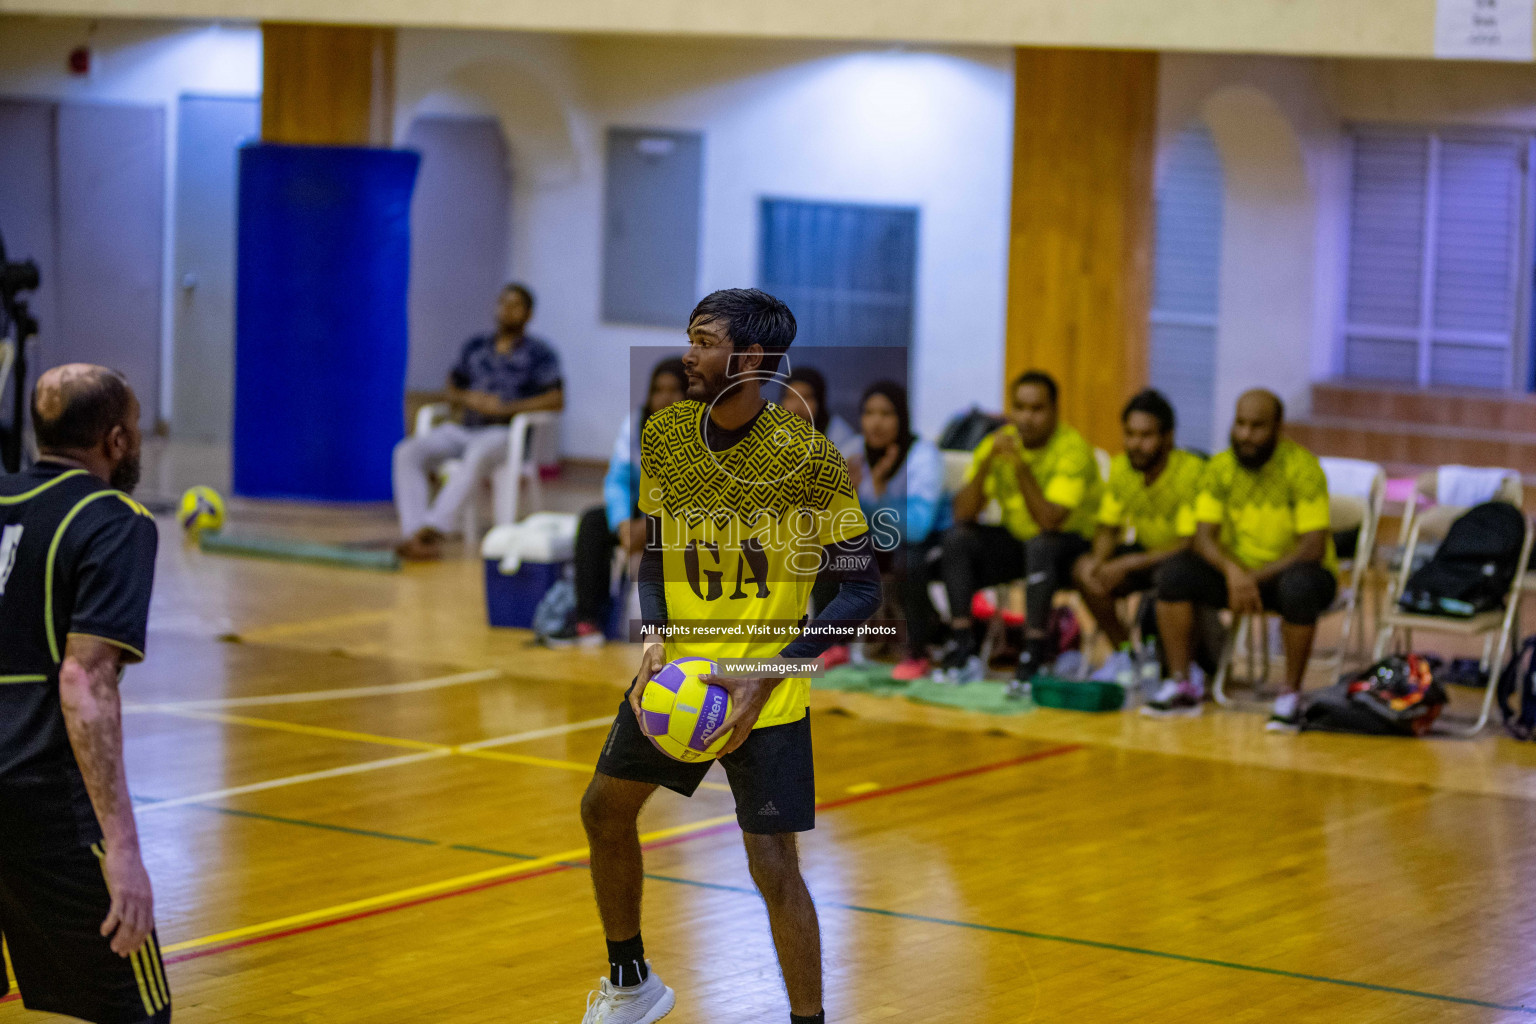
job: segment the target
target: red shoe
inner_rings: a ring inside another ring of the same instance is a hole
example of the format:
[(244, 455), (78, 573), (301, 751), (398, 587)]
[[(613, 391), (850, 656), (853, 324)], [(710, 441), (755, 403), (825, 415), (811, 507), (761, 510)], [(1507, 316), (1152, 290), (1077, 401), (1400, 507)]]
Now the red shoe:
[(929, 658), (920, 658), (908, 657), (899, 662), (891, 672), (891, 678), (896, 681), (908, 682), (927, 677), (931, 672), (932, 664)]
[(851, 653), (848, 645), (835, 645), (821, 655), (819, 659), (827, 670), (851, 662)]

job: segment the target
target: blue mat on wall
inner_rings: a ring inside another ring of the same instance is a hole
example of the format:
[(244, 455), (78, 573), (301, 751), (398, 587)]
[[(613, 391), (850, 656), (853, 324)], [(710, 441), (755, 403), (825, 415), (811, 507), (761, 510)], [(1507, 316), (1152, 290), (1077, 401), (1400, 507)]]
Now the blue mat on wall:
[(407, 349), (407, 294), (410, 255), (409, 206), (420, 158), (412, 152), (360, 148), (254, 145), (240, 153), (238, 270), (233, 469), (234, 490), (238, 495), (341, 501), (377, 501), (391, 498), (391, 450), (402, 435)]

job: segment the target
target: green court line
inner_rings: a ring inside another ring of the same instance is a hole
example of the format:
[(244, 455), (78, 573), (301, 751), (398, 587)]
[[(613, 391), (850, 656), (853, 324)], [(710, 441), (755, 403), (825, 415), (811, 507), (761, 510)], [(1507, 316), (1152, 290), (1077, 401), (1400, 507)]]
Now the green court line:
[[(942, 918), (817, 899), (818, 906), (909, 921), (933, 924), (1103, 950), (1319, 983), (1457, 1004), (1535, 1015), (1536, 1007), (1501, 1003), (1285, 970), (1072, 937)], [(712, 890), (758, 896), (756, 889), (647, 873), (645, 878)]]
[(325, 823), (302, 819), (272, 815), (258, 812), (195, 803), (193, 806), (224, 815), (239, 817), (361, 836), (429, 846), (442, 846), (446, 844), (430, 839)]
[(451, 849), (521, 860), (532, 860), (537, 858), (531, 855), (505, 851), (464, 844), (445, 844)]
[[(1234, 962), (1080, 938), (818, 899), (818, 906), (912, 922), (923, 923), (1173, 961), (1414, 998), (1536, 1016), (1536, 1007), (1496, 1002)], [(530, 855), (464, 844), (450, 844), (434, 840), (201, 804), (192, 805), (221, 814), (363, 836), (521, 860), (537, 859)], [(757, 889), (646, 872), (645, 879), (759, 898)], [(588, 868), (586, 863), (570, 862), (569, 867)]]

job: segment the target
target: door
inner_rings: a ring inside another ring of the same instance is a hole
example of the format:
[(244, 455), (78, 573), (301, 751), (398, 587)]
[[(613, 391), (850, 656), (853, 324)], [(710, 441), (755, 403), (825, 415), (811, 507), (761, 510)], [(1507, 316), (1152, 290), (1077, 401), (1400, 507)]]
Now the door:
[(699, 238), (703, 173), (703, 137), (700, 133), (610, 127), (607, 137), (603, 254), (602, 315), (605, 322), (681, 328), (698, 298)]
[(420, 117), (411, 123), (405, 145), (420, 152), (422, 160), (412, 201), (412, 246), (409, 317), (410, 347), (407, 389), (440, 390), (463, 344), (470, 336), (492, 330), (498, 290), (507, 280), (511, 176), (508, 154), (498, 121), (491, 118)]
[[(52, 103), (0, 100), (0, 189), (0, 231), (9, 260), (33, 259), (39, 266), (41, 287), (24, 297), (40, 326), (39, 334), (29, 352), (32, 362), (28, 369), (32, 381), (41, 365), (47, 365), (49, 341), (57, 335), (59, 326), (56, 315), (57, 257), (53, 215), (57, 173), (53, 141), (57, 109)], [(0, 381), (0, 423), (9, 428), (13, 398), (8, 381)]]
[(78, 361), (112, 366), (125, 374), (141, 401), (141, 425), (150, 429), (157, 422), (160, 403), (165, 163), (164, 112), (160, 107), (66, 103), (58, 108), (57, 134), (59, 266), (57, 300), (58, 335), (48, 346), (49, 362)]
[(235, 315), (234, 310), (238, 148), (259, 137), (259, 100), (255, 98), (182, 96), (179, 101), (175, 202), (176, 211), (172, 430), (176, 438), (211, 443), (229, 443), (231, 432)]

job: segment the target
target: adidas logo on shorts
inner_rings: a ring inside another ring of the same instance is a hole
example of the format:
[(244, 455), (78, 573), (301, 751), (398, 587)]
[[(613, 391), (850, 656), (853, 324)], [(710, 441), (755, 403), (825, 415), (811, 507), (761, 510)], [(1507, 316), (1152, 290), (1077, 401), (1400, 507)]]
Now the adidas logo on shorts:
[(779, 812), (771, 800), (758, 812), (759, 816), (779, 816)]

